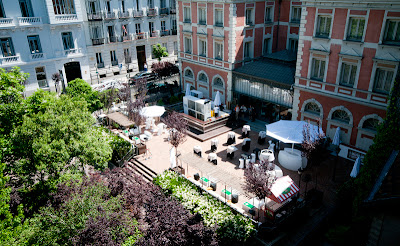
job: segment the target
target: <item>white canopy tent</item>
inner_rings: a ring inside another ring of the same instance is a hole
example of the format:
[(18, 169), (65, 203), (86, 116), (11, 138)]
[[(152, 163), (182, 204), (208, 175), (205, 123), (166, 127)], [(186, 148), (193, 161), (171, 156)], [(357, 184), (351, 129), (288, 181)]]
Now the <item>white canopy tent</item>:
[(221, 104), (220, 93), (218, 90), (215, 96), (214, 102), (214, 106), (220, 106)]
[(144, 117), (150, 118), (155, 117), (159, 117), (163, 115), (165, 111), (165, 108), (162, 106), (147, 106), (149, 107), (144, 107), (140, 112), (140, 114)]
[(332, 144), (335, 145), (339, 146), (340, 142), (340, 134), (341, 128), (339, 127), (338, 126), (335, 132), (334, 138), (333, 139)]
[(350, 175), (352, 178), (356, 178), (358, 174), (360, 169), (361, 161), (360, 157), (358, 157), (355, 162), (353, 166), (353, 168), (350, 174)]

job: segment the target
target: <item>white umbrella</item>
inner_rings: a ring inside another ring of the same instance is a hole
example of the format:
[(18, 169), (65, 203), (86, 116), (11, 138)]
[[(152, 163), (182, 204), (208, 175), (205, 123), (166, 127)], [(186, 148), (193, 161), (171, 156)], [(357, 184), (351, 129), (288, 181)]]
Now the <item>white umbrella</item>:
[(333, 145), (337, 145), (337, 147), (340, 143), (340, 131), (341, 131), (340, 127), (337, 127), (332, 143)]
[(188, 84), (186, 84), (186, 89), (185, 96), (190, 96), (191, 94), (190, 89), (190, 85)]
[(358, 157), (355, 162), (353, 166), (353, 168), (350, 174), (350, 176), (354, 178), (358, 175), (360, 167), (361, 161), (360, 157)]
[(220, 106), (221, 104), (220, 93), (218, 90), (215, 96), (214, 102), (214, 106)]
[(176, 166), (176, 158), (175, 151), (175, 147), (172, 147), (170, 151), (170, 162), (171, 168), (177, 167)]
[(159, 117), (163, 115), (165, 111), (165, 108), (162, 106), (147, 106), (149, 107), (144, 107), (140, 112), (140, 114), (144, 117), (149, 117), (147, 118), (155, 117)]

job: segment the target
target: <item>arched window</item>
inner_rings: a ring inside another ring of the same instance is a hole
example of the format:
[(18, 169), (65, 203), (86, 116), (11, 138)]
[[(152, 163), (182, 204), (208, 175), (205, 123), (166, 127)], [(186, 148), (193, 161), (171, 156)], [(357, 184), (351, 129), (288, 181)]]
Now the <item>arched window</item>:
[(365, 120), (362, 126), (362, 128), (370, 130), (377, 131), (377, 127), (379, 126), (380, 122), (378, 119), (372, 118), (368, 118), (370, 119)]
[(206, 74), (202, 73), (200, 73), (199, 77), (199, 81), (202, 82), (207, 83), (208, 82), (208, 78), (207, 78)]
[(307, 103), (304, 109), (304, 111), (312, 114), (320, 115), (320, 108), (317, 103), (312, 102), (308, 102), (310, 103)]
[(217, 77), (214, 79), (213, 85), (216, 87), (224, 87), (224, 84), (221, 78)]
[(186, 69), (185, 72), (185, 77), (191, 78), (195, 77), (193, 75), (193, 73), (190, 69)]
[(335, 120), (349, 124), (350, 122), (350, 118), (347, 112), (343, 110), (337, 110), (332, 113), (332, 117), (330, 117), (334, 120)]

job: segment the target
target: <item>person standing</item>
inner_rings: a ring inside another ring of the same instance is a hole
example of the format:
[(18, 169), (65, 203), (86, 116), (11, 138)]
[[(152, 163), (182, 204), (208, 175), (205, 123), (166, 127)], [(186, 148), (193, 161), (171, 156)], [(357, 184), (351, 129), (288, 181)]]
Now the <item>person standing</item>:
[(245, 105), (243, 105), (240, 107), (240, 111), (242, 116), (240, 117), (244, 118), (247, 111), (247, 109)]
[(253, 108), (252, 105), (250, 105), (248, 110), (249, 120), (252, 120), (253, 112), (252, 113)]
[(145, 62), (144, 65), (144, 71), (147, 72), (148, 71), (147, 62)]
[(256, 112), (253, 106), (252, 109), (252, 120), (254, 123), (256, 115)]
[(234, 109), (236, 116), (236, 120), (238, 120), (239, 116), (239, 114), (240, 110), (238, 105), (236, 105), (236, 107)]

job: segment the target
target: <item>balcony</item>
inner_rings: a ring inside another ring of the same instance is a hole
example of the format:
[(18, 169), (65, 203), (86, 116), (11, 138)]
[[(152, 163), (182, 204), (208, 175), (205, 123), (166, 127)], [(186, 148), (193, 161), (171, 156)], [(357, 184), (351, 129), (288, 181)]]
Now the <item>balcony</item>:
[(175, 29), (171, 30), (171, 35), (177, 35), (177, 31), (178, 30)]
[(108, 39), (108, 43), (114, 43), (118, 41), (118, 37), (116, 36), (111, 36), (106, 39)]
[(223, 23), (221, 22), (216, 22), (215, 25), (217, 27), (223, 27)]
[(41, 17), (18, 17), (18, 22), (20, 26), (39, 25), (43, 24), (42, 23)]
[(46, 59), (46, 54), (44, 53), (33, 53), (35, 54), (31, 54), (31, 60), (35, 60)]
[(48, 82), (47, 80), (38, 80), (39, 89), (40, 88), (48, 88), (49, 87)]
[(168, 15), (169, 13), (169, 8), (161, 8), (160, 11), (160, 15)]
[(0, 18), (0, 27), (5, 27), (14, 26), (13, 18)]
[(97, 13), (87, 13), (87, 17), (89, 21), (101, 21), (103, 18), (102, 14), (99, 12)]
[(102, 63), (97, 63), (97, 68), (104, 68), (104, 62), (100, 62)]
[(176, 14), (176, 8), (174, 7), (172, 8), (171, 6), (170, 10), (170, 14)]
[(190, 24), (191, 23), (191, 19), (184, 19), (184, 23), (189, 23)]
[(171, 35), (169, 33), (171, 32), (168, 30), (162, 30), (160, 33), (161, 36), (166, 36)]
[(56, 22), (74, 22), (78, 20), (77, 14), (66, 14), (64, 15), (55, 15), (55, 18)]
[(147, 11), (147, 16), (148, 16), (152, 17), (157, 15), (157, 10), (153, 8), (149, 8)]
[(120, 42), (124, 42), (131, 41), (133, 40), (131, 35), (129, 34), (126, 36), (121, 36), (120, 38)]
[(134, 13), (134, 18), (140, 18), (144, 16), (144, 14), (143, 10), (135, 10)]
[(104, 15), (104, 17), (106, 20), (115, 19), (116, 19), (116, 15), (115, 12), (106, 12)]
[(131, 57), (130, 56), (126, 56), (125, 59), (125, 64), (128, 64), (132, 62)]
[(106, 39), (103, 38), (92, 38), (92, 45), (96, 46), (94, 45), (100, 45), (104, 44), (104, 40)]
[(0, 64), (3, 65), (11, 64), (20, 62), (20, 56), (18, 55), (13, 56), (1, 57), (0, 58)]
[(154, 31), (150, 32), (150, 37), (159, 37), (159, 32), (157, 31)]
[(81, 53), (81, 49), (79, 48), (71, 48), (73, 49), (64, 50), (64, 55), (67, 56), (73, 55), (75, 54), (79, 54)]
[(118, 61), (116, 59), (115, 61), (111, 61), (112, 66), (117, 66), (118, 65)]
[(147, 37), (147, 33), (137, 33), (135, 38), (137, 39), (135, 40), (146, 39)]
[(204, 20), (199, 20), (198, 24), (201, 25), (206, 25), (206, 21)]
[(120, 11), (119, 14), (119, 18), (123, 19), (126, 18), (130, 18), (130, 13), (127, 11), (124, 12)]

